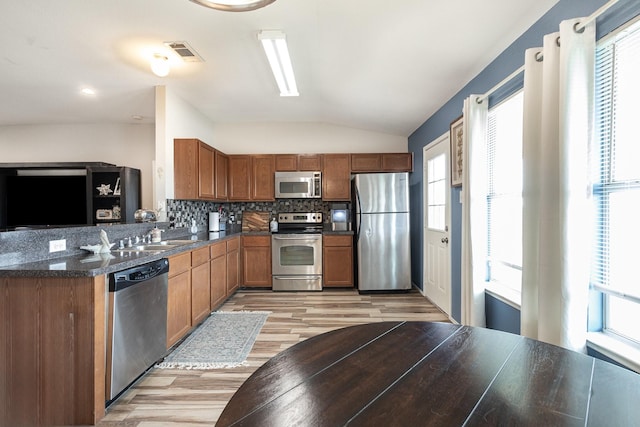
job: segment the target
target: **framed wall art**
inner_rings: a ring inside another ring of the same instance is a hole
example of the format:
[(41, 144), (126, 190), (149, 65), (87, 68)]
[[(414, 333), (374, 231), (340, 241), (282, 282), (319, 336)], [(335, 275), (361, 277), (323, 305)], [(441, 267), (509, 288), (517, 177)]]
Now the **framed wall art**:
[(451, 164), (450, 168), (451, 172), (451, 186), (456, 187), (462, 185), (463, 167), (463, 117), (462, 115), (450, 124), (450, 143), (451, 147), (450, 156)]

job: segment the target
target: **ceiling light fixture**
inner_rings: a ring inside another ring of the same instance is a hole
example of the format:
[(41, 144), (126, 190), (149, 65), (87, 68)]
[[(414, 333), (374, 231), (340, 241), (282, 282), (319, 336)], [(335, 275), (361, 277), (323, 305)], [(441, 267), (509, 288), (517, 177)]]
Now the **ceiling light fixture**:
[(152, 72), (156, 75), (160, 77), (165, 77), (169, 74), (170, 70), (170, 66), (169, 61), (167, 56), (160, 54), (156, 53), (151, 57), (150, 65)]
[(287, 46), (286, 37), (285, 33), (281, 31), (269, 30), (261, 30), (258, 35), (258, 39), (261, 41), (273, 73), (280, 91), (280, 96), (299, 96), (291, 62)]
[(239, 12), (250, 11), (264, 7), (274, 2), (276, 0), (222, 0), (218, 1), (202, 0), (189, 0), (197, 4), (210, 8), (223, 11)]

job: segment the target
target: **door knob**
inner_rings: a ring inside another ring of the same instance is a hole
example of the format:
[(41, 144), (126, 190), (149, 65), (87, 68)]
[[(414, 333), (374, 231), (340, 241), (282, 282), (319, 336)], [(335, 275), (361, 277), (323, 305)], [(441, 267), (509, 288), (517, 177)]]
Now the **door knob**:
[(441, 239), (441, 242), (447, 244), (449, 240), (448, 237), (445, 237)]

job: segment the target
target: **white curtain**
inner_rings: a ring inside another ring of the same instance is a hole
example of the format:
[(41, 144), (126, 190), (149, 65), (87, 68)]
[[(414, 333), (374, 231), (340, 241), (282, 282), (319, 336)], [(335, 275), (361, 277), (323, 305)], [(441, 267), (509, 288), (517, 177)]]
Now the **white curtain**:
[(526, 336), (579, 351), (585, 351), (587, 324), (587, 305), (589, 282), (590, 237), (592, 233), (590, 189), (588, 175), (589, 150), (592, 137), (594, 98), (595, 24), (581, 25), (581, 19), (562, 21), (559, 32), (544, 37), (543, 48), (528, 49), (525, 58), (523, 164), (523, 273), (521, 315), (521, 333)]
[(488, 108), (488, 100), (478, 102), (480, 95), (472, 95), (464, 101), (463, 142), (462, 223), (461, 286), (462, 304), (461, 311), (461, 324), (485, 327), (485, 299), (487, 230), (486, 191), (487, 174), (486, 165), (486, 147)]

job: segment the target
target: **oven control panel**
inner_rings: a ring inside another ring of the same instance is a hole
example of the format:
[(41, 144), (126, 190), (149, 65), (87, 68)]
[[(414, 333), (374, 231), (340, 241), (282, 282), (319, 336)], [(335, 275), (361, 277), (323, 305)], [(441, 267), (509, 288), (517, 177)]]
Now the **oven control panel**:
[(301, 212), (291, 212), (287, 213), (278, 213), (278, 222), (281, 223), (288, 224), (286, 223), (295, 224), (323, 223), (323, 216), (322, 212), (305, 213)]

